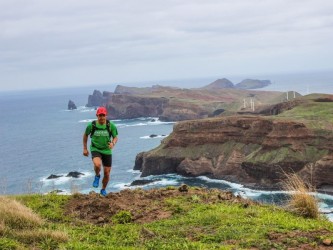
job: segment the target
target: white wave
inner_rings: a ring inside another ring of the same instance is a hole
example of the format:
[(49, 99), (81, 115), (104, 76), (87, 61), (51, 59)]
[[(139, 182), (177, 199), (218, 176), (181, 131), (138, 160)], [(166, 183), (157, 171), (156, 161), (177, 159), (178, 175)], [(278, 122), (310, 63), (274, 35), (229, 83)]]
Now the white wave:
[(177, 185), (180, 183), (176, 180), (168, 179), (160, 179), (162, 180), (158, 180), (155, 182), (149, 183), (146, 185), (152, 185), (157, 186), (155, 185), (166, 186), (172, 186)]
[(148, 139), (163, 138), (169, 136), (167, 135), (157, 135), (152, 137), (150, 136), (143, 136), (139, 138), (141, 139)]
[[(162, 125), (173, 124), (176, 122), (163, 122), (158, 119), (158, 118), (150, 117), (148, 117), (144, 118), (140, 118), (124, 120), (119, 120), (123, 122), (125, 121), (129, 123), (120, 123), (116, 125), (119, 127), (127, 127), (144, 126), (155, 126)], [(138, 120), (140, 121), (142, 122), (136, 122), (134, 122)], [(143, 122), (141, 121), (145, 121), (146, 122)]]
[[(61, 190), (61, 192), (58, 192), (55, 194), (60, 195), (71, 195), (72, 193), (68, 190)], [(45, 195), (48, 194), (52, 193), (52, 190), (51, 190), (47, 192), (44, 192)]]
[(97, 119), (83, 119), (85, 120), (80, 120), (79, 123), (88, 123), (93, 121)]
[(78, 110), (83, 113), (86, 112), (97, 112), (93, 109), (84, 109), (82, 110)]
[(127, 189), (131, 189), (135, 188), (134, 186), (130, 186), (131, 183), (117, 183), (113, 184), (110, 186), (119, 190)]
[(322, 199), (333, 200), (333, 196), (328, 194), (316, 193), (316, 197), (320, 199)]
[(141, 173), (140, 170), (136, 170), (130, 169), (125, 172), (136, 174), (140, 174)]
[(96, 112), (95, 108), (88, 107), (84, 106), (78, 106), (77, 109), (79, 112)]
[(229, 182), (229, 181), (214, 179), (209, 178), (205, 176), (200, 176), (196, 178), (209, 182), (214, 183), (220, 183), (225, 184), (231, 187), (231, 188), (238, 189), (243, 189), (243, 185), (235, 183)]
[(174, 124), (177, 122), (165, 122), (157, 120), (153, 122), (151, 121), (148, 122), (148, 125), (161, 125), (170, 124)]
[(93, 112), (97, 111), (93, 108), (89, 108), (84, 106), (78, 106), (77, 109), (70, 110), (68, 109), (61, 110), (61, 111), (68, 112), (76, 112), (74, 111), (81, 112)]
[(333, 214), (332, 213), (330, 214), (325, 214), (325, 215), (329, 221), (333, 222)]

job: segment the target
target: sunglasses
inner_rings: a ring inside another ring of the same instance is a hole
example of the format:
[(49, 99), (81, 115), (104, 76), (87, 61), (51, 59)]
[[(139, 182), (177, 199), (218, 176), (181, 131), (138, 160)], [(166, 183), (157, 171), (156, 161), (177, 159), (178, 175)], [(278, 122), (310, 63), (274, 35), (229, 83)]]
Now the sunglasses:
[(105, 117), (105, 114), (99, 114), (98, 117)]

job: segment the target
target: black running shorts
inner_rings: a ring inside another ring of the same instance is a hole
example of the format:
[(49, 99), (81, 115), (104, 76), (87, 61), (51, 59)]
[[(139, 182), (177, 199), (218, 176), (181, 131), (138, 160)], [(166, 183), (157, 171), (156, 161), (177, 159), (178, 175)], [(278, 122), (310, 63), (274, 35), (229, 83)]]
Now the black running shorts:
[(92, 159), (96, 157), (99, 157), (102, 161), (104, 167), (111, 167), (112, 165), (112, 155), (103, 154), (99, 152), (95, 151), (91, 151)]

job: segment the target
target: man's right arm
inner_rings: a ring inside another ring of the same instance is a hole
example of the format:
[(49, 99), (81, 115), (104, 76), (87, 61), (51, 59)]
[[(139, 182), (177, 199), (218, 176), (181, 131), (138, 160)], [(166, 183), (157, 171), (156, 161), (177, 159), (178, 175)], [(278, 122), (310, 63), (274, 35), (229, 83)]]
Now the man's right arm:
[(89, 156), (89, 152), (87, 148), (88, 136), (88, 134), (87, 136), (85, 132), (83, 135), (83, 155), (85, 156)]

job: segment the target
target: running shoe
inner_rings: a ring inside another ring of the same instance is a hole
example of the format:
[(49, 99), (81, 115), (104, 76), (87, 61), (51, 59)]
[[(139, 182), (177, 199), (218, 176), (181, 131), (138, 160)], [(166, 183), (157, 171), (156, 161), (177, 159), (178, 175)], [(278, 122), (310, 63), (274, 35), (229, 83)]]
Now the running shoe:
[(106, 190), (105, 189), (101, 189), (100, 193), (100, 197), (101, 196), (105, 197), (107, 194)]
[(97, 188), (99, 185), (100, 176), (95, 176), (94, 182), (93, 183), (93, 187)]

